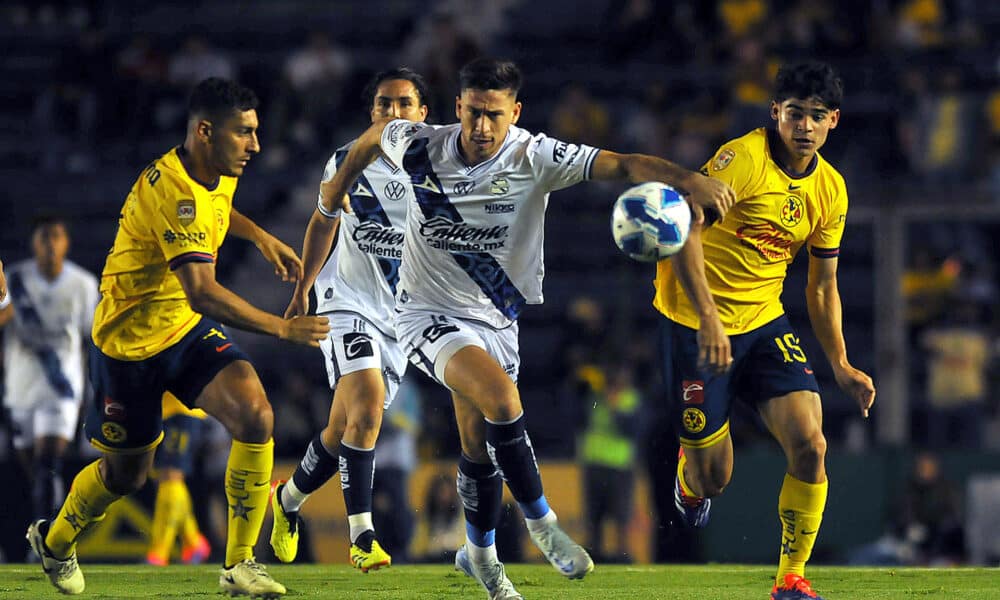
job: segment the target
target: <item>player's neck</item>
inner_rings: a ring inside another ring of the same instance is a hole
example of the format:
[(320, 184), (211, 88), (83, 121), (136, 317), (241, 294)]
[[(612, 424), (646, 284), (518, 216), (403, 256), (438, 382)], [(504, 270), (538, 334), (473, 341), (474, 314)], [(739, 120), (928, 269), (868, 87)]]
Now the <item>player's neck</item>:
[(793, 175), (802, 175), (808, 170), (815, 158), (815, 154), (804, 157), (797, 156), (791, 153), (785, 145), (779, 141), (775, 146), (773, 156), (780, 166), (787, 172)]
[(36, 261), (36, 264), (40, 273), (42, 274), (44, 278), (51, 282), (58, 278), (63, 269), (63, 262), (46, 262)]
[(190, 177), (203, 186), (210, 189), (215, 187), (218, 181), (220, 174), (214, 169), (210, 167), (208, 159), (203, 152), (199, 152), (197, 148), (192, 148), (187, 140), (184, 145), (179, 148), (178, 155), (179, 159)]

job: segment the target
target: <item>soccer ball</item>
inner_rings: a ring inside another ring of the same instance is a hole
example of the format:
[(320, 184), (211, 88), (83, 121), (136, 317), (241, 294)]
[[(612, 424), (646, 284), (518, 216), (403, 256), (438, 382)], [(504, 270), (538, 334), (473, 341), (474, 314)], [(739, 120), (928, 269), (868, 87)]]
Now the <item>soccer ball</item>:
[(618, 248), (631, 258), (643, 262), (654, 262), (668, 257), (680, 251), (687, 239), (691, 220), (690, 208), (684, 198), (671, 186), (658, 182), (647, 182), (628, 189), (617, 198), (611, 217), (612, 234)]

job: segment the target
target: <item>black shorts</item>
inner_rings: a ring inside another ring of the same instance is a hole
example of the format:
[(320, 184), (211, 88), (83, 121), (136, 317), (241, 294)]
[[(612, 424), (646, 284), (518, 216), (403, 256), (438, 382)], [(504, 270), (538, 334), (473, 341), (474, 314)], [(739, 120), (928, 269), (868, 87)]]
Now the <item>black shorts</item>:
[(747, 333), (730, 336), (733, 363), (729, 371), (721, 375), (714, 375), (698, 369), (697, 331), (660, 316), (660, 345), (665, 387), (671, 407), (671, 416), (682, 446), (693, 448), (709, 447), (724, 439), (729, 430), (729, 416), (732, 399), (737, 398), (756, 407), (761, 402), (797, 391), (820, 392), (812, 367), (799, 344), (799, 339), (785, 315)]
[(135, 361), (123, 361), (112, 358), (95, 349), (91, 354), (90, 377), (95, 393), (95, 400), (86, 419), (85, 430), (93, 445), (104, 452), (129, 453), (143, 453), (155, 447), (162, 438), (162, 399), (164, 392), (169, 391), (188, 407), (192, 407), (202, 391), (223, 368), (235, 361), (250, 359), (228, 336), (220, 324), (203, 316), (201, 321), (176, 344), (147, 359)]

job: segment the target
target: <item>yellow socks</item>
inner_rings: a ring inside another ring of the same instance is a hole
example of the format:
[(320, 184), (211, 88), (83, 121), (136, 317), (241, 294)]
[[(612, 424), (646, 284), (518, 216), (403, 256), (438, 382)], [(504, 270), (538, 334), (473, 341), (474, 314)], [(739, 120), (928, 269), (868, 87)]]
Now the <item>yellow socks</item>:
[(170, 479), (159, 482), (156, 498), (150, 540), (149, 554), (163, 560), (164, 563), (168, 562), (178, 531), (191, 511), (191, 499), (184, 481), (177, 479)]
[(268, 504), (273, 460), (273, 438), (262, 444), (256, 444), (233, 441), (226, 471), (225, 490), (229, 505), (228, 516), (228, 525), (225, 566), (229, 567), (248, 558), (253, 558), (253, 548), (256, 544)]
[(785, 574), (793, 573), (804, 577), (805, 564), (809, 559), (822, 519), (822, 515), (827, 497), (828, 482), (816, 483), (807, 483), (786, 474), (779, 497), (779, 516), (782, 526), (782, 538), (777, 577), (778, 585), (783, 584)]
[(67, 498), (55, 519), (51, 523), (44, 543), (56, 558), (65, 558), (73, 553), (77, 539), (88, 527), (104, 518), (107, 507), (121, 496), (108, 490), (99, 472), (100, 458), (85, 467), (76, 475)]

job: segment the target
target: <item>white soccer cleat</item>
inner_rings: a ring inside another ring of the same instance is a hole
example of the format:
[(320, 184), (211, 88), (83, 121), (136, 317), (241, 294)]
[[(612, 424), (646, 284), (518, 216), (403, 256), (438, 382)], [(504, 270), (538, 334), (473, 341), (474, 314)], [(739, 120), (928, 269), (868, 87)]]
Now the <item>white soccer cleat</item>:
[(463, 572), (477, 581), (487, 590), (490, 600), (523, 600), (523, 596), (515, 589), (512, 583), (506, 575), (503, 564), (498, 561), (485, 565), (474, 565), (468, 554), (467, 548), (463, 545), (456, 553), (455, 562), (455, 569)]
[(265, 567), (251, 558), (243, 560), (229, 568), (224, 568), (220, 576), (219, 582), (222, 590), (232, 596), (246, 595), (254, 599), (272, 600), (286, 593), (286, 588), (271, 577), (267, 572)]
[(85, 579), (79, 567), (75, 550), (67, 559), (61, 560), (52, 555), (46, 546), (44, 540), (45, 536), (41, 527), (46, 524), (46, 520), (40, 519), (31, 523), (26, 534), (26, 538), (35, 553), (41, 561), (43, 569), (53, 586), (63, 594), (72, 595), (83, 593), (85, 586)]
[(594, 562), (585, 549), (575, 542), (553, 521), (538, 532), (531, 531), (529, 527), (529, 535), (534, 543), (556, 570), (566, 577), (572, 579), (581, 579), (594, 569)]

